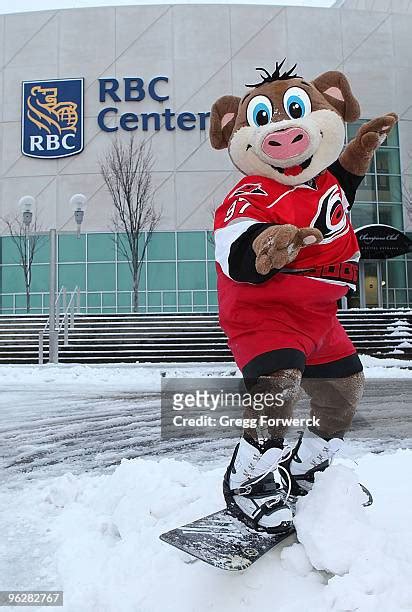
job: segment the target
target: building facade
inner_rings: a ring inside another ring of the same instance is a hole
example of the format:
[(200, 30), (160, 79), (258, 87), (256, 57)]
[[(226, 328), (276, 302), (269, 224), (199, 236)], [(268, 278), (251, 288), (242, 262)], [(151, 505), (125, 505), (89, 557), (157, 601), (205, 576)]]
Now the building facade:
[[(310, 80), (325, 70), (338, 69), (346, 73), (361, 104), (363, 120), (391, 111), (399, 113), (400, 124), (376, 155), (371, 170), (360, 187), (351, 218), (357, 227), (373, 223), (387, 224), (412, 233), (412, 167), (412, 82), (410, 78), (412, 13), (396, 13), (396, 8), (375, 11), (338, 7), (323, 9), (245, 5), (204, 5), (198, 4), (79, 9), (0, 15), (0, 215), (1, 219), (0, 280), (1, 313), (25, 312), (24, 277), (16, 244), (10, 236), (5, 221), (20, 215), (18, 200), (28, 193), (36, 198), (35, 217), (38, 231), (44, 233), (32, 267), (31, 302), (32, 312), (47, 311), (50, 249), (46, 233), (50, 227), (58, 229), (58, 284), (70, 290), (79, 285), (83, 312), (128, 312), (132, 303), (130, 270), (112, 226), (113, 205), (100, 172), (100, 162), (115, 138), (149, 139), (154, 156), (155, 206), (162, 216), (146, 252), (140, 281), (139, 308), (142, 312), (179, 311), (214, 311), (217, 307), (212, 228), (214, 210), (238, 179), (225, 151), (212, 151), (208, 138), (208, 113), (215, 99), (225, 94), (243, 95), (245, 83), (254, 82), (256, 66), (273, 68), (275, 61), (287, 56), (289, 64), (298, 63), (299, 74)], [(405, 256), (385, 262), (379, 272), (377, 262), (365, 263), (365, 303), (370, 306), (412, 306), (412, 261)], [(69, 198), (79, 191), (88, 197), (81, 238), (77, 238)], [(348, 125), (348, 138), (352, 137), (359, 124)], [(361, 303), (359, 294), (349, 300), (352, 307)]]

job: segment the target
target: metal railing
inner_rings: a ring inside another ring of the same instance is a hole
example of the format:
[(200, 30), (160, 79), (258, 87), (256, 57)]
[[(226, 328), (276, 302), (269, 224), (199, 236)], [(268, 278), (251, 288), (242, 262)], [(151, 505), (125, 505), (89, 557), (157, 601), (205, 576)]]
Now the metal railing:
[[(44, 362), (44, 339), (47, 334), (49, 337), (49, 362), (54, 363), (58, 363), (59, 344), (59, 340), (62, 330), (64, 346), (69, 346), (69, 328), (74, 329), (75, 316), (75, 311), (80, 312), (80, 290), (77, 286), (71, 293), (67, 303), (67, 291), (65, 287), (62, 287), (57, 295), (55, 303), (55, 320), (51, 322), (51, 317), (49, 316), (44, 327), (39, 333), (39, 340), (38, 361), (41, 366)], [(52, 335), (56, 334), (55, 342), (51, 343)], [(60, 313), (60, 302), (62, 302), (62, 319)]]

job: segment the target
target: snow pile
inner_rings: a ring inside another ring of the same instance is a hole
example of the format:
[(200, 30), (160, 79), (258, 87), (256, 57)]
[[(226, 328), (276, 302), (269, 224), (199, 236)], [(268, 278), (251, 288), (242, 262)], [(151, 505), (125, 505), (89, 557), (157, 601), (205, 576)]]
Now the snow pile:
[[(50, 516), (58, 515), (52, 524), (60, 584), (65, 591), (65, 612), (221, 612), (274, 609), (284, 612), (345, 612), (400, 611), (412, 608), (412, 539), (409, 526), (411, 493), (407, 488), (412, 464), (412, 452), (406, 450), (384, 455), (367, 455), (359, 461), (358, 476), (345, 466), (337, 465), (318, 477), (311, 495), (300, 501), (296, 520), (300, 542), (272, 551), (245, 572), (231, 573), (215, 569), (200, 562), (188, 563), (189, 557), (157, 539), (161, 533), (217, 510), (223, 506), (221, 491), (222, 468), (206, 471), (186, 462), (164, 459), (158, 461), (124, 460), (112, 475), (68, 477), (58, 479), (44, 491), (43, 501), (50, 507)], [(363, 495), (357, 483), (358, 477), (374, 491), (375, 505), (366, 509), (361, 506)]]
[[(402, 461), (411, 462), (412, 451), (404, 451), (391, 456), (375, 458), (375, 475), (376, 494), (375, 505), (368, 512), (360, 505), (365, 496), (358, 484), (358, 477), (353, 471), (342, 465), (335, 465), (325, 472), (317, 476), (315, 486), (311, 494), (299, 502), (297, 515), (295, 521), (298, 537), (313, 567), (335, 575), (329, 581), (324, 593), (331, 610), (359, 610), (363, 612), (412, 610), (412, 589), (410, 579), (412, 572), (412, 536), (408, 512), (400, 504), (410, 507), (407, 498), (410, 491), (405, 491), (406, 482), (395, 473)], [(363, 461), (371, 466), (371, 455)]]
[[(160, 391), (162, 377), (175, 378), (230, 377), (234, 376), (242, 377), (234, 362), (226, 363), (189, 363), (184, 365), (171, 363), (159, 364), (123, 364), (111, 365), (47, 364), (42, 366), (0, 365), (0, 386), (4, 388), (10, 387), (19, 389), (28, 385), (32, 386), (49, 385), (55, 388), (70, 386), (73, 391), (80, 389), (96, 390), (100, 389), (155, 393)], [(412, 378), (411, 361), (392, 358), (380, 359), (360, 354), (367, 378)]]
[(70, 386), (71, 390), (76, 391), (81, 387), (89, 390), (98, 389), (156, 393), (160, 392), (162, 376), (177, 378), (200, 378), (206, 376), (219, 377), (241, 375), (233, 363), (212, 364), (204, 363), (189, 364), (183, 366), (178, 364), (130, 364), (108, 365), (48, 364), (40, 366), (0, 365), (0, 387), (11, 386), (18, 389), (28, 385), (32, 386), (49, 385), (55, 388)]

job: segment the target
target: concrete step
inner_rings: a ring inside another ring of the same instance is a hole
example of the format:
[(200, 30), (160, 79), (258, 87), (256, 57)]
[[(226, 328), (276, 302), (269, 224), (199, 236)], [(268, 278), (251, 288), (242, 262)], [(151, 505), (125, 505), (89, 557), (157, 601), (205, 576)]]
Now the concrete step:
[[(64, 346), (63, 338), (60, 339), (60, 361), (64, 362), (94, 363), (184, 361), (232, 361), (225, 335), (219, 327), (217, 313), (166, 313), (161, 315), (145, 314), (90, 315), (82, 314), (75, 316), (75, 329), (69, 331), (69, 346)], [(339, 311), (339, 318), (359, 351), (363, 353), (378, 356), (390, 355), (391, 357), (412, 358), (412, 349), (407, 343), (412, 343), (412, 318), (412, 311), (388, 310)], [(46, 316), (20, 316), (13, 317), (2, 315), (0, 319), (0, 363), (36, 363), (38, 359), (38, 337), (46, 322)], [(44, 351), (46, 360), (48, 337), (46, 334)], [(399, 348), (405, 342), (405, 347)], [(394, 331), (398, 333), (392, 337)]]

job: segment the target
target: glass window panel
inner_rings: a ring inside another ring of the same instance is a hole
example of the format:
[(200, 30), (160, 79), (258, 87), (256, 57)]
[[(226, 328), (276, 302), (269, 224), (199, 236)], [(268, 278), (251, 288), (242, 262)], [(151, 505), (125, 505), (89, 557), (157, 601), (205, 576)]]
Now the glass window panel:
[(90, 293), (90, 291), (87, 295), (87, 302), (88, 308), (92, 307), (96, 307), (100, 308), (101, 298), (101, 294), (99, 293)]
[(177, 312), (178, 310), (179, 309), (175, 306), (170, 305), (166, 305), (164, 308), (164, 312)]
[(1, 241), (2, 249), (2, 256), (1, 260), (3, 264), (9, 264), (7, 263), (14, 264), (20, 262), (20, 255), (17, 246), (13, 240), (10, 236), (4, 236)]
[(199, 305), (204, 307), (205, 311), (207, 304), (206, 291), (197, 291), (195, 292), (194, 293), (193, 300), (195, 305)]
[(216, 269), (216, 265), (215, 262), (208, 262), (207, 266), (208, 270), (208, 286), (209, 290), (213, 290), (216, 289), (217, 279)]
[(400, 177), (396, 176), (377, 175), (377, 179), (378, 195), (379, 202), (402, 202), (401, 185), (401, 181)]
[(207, 307), (202, 305), (194, 305), (193, 307), (193, 311), (196, 312), (207, 312)]
[(108, 233), (88, 233), (87, 254), (87, 258), (89, 262), (95, 262), (104, 261), (111, 262), (115, 260), (115, 238), (114, 234)]
[(49, 290), (49, 266), (46, 264), (38, 264), (32, 266), (32, 270), (31, 291), (36, 292), (45, 292)]
[(207, 234), (206, 238), (207, 252), (207, 258), (211, 260), (215, 260), (215, 250), (214, 235), (212, 231), (208, 231)]
[[(117, 234), (117, 255), (118, 261), (126, 261), (130, 260), (130, 247), (127, 238), (126, 234)], [(139, 237), (138, 244), (138, 250), (139, 258), (141, 258), (143, 248), (145, 240), (145, 233), (141, 233)]]
[[(130, 256), (130, 249), (128, 243), (127, 238), (125, 234), (118, 234), (117, 237), (117, 257), (118, 261), (128, 261), (128, 260)], [(127, 257), (126, 255), (127, 252)]]
[(178, 262), (178, 282), (179, 290), (184, 289), (206, 289), (206, 262)]
[(403, 307), (407, 306), (407, 301), (406, 303), (407, 295), (407, 291), (404, 289), (397, 289), (395, 290), (396, 302), (396, 307)]
[[(132, 280), (132, 274), (129, 267), (128, 263), (119, 263), (118, 266), (118, 277), (117, 281), (118, 285), (118, 290), (132, 290), (133, 283)], [(143, 266), (140, 273), (139, 286), (140, 290), (144, 291), (146, 282), (145, 275), (145, 266)]]
[(115, 290), (115, 263), (93, 263), (87, 265), (87, 271), (88, 291), (100, 291)]
[(379, 222), (383, 224), (390, 225), (398, 228), (399, 229), (403, 229), (403, 211), (401, 206), (386, 204), (379, 204), (378, 210), (379, 212)]
[(82, 233), (79, 238), (74, 234), (63, 234), (58, 236), (58, 256), (59, 262), (84, 262), (86, 258), (86, 236)]
[(375, 175), (366, 175), (365, 177), (359, 186), (357, 190), (356, 197), (356, 201), (363, 202), (376, 202)]
[(174, 261), (176, 259), (175, 248), (175, 234), (172, 232), (154, 232), (148, 245), (147, 252), (147, 258), (149, 261), (170, 260)]
[(87, 299), (87, 295), (85, 291), (82, 291), (80, 295), (80, 307), (81, 311), (87, 310), (86, 309)]
[(355, 203), (351, 211), (351, 221), (354, 228), (362, 227), (370, 224), (377, 223), (378, 219), (377, 210), (377, 205), (374, 203), (367, 204), (359, 203)]
[(179, 309), (180, 311), (181, 307), (187, 306), (191, 306), (192, 302), (192, 296), (191, 292), (185, 291), (179, 291), (178, 296), (178, 301)]
[(176, 288), (176, 264), (173, 262), (158, 262), (154, 263), (148, 263), (148, 290), (171, 290)]
[(390, 148), (383, 149), (381, 148), (376, 151), (376, 165), (377, 173), (384, 174), (400, 174), (400, 158), (398, 149), (388, 149)]
[(203, 260), (206, 256), (206, 251), (205, 236), (204, 232), (196, 231), (191, 232), (179, 232), (177, 236), (178, 244), (178, 260)]
[(4, 310), (6, 308), (12, 308), (13, 304), (13, 296), (9, 295), (0, 295), (1, 304), (2, 306), (2, 310)]
[(131, 294), (127, 292), (125, 293), (118, 293), (118, 307), (120, 308), (124, 308), (126, 312), (130, 312), (131, 302)]
[(59, 270), (58, 283), (59, 287), (65, 286), (67, 290), (74, 290), (76, 286), (79, 286), (81, 290), (86, 290), (86, 266), (83, 264), (59, 264)]
[(125, 290), (132, 290), (132, 275), (128, 263), (119, 263), (117, 267), (118, 275), (118, 291)]
[(164, 306), (176, 306), (176, 293), (174, 292), (165, 292), (163, 295), (163, 302)]
[(15, 304), (16, 312), (26, 312), (27, 308), (26, 303), (26, 296), (24, 295), (17, 295), (15, 298)]
[(116, 302), (116, 297), (115, 293), (104, 293), (103, 296), (103, 306), (106, 307), (114, 307)]
[(2, 291), (5, 293), (17, 293), (25, 291), (24, 278), (23, 270), (18, 266), (2, 266)]
[(35, 245), (34, 263), (48, 263), (50, 259), (50, 248), (49, 237), (46, 235), (41, 235), (37, 237), (36, 247)]
[(404, 260), (388, 260), (388, 279), (389, 287), (403, 288), (406, 287), (406, 266)]
[[(33, 313), (33, 310), (37, 310), (41, 313), (41, 300), (42, 296), (37, 294), (35, 295), (31, 295), (30, 298), (30, 309)], [(48, 304), (48, 296), (47, 299), (43, 301), (45, 305)]]
[(218, 302), (217, 301), (217, 292), (215, 291), (211, 291), (210, 290), (208, 299), (209, 303), (209, 306), (214, 305), (212, 306), (216, 306)]
[(161, 300), (161, 293), (160, 291), (157, 291), (153, 292), (149, 292), (148, 295), (148, 303), (149, 307), (157, 306), (160, 310)]

